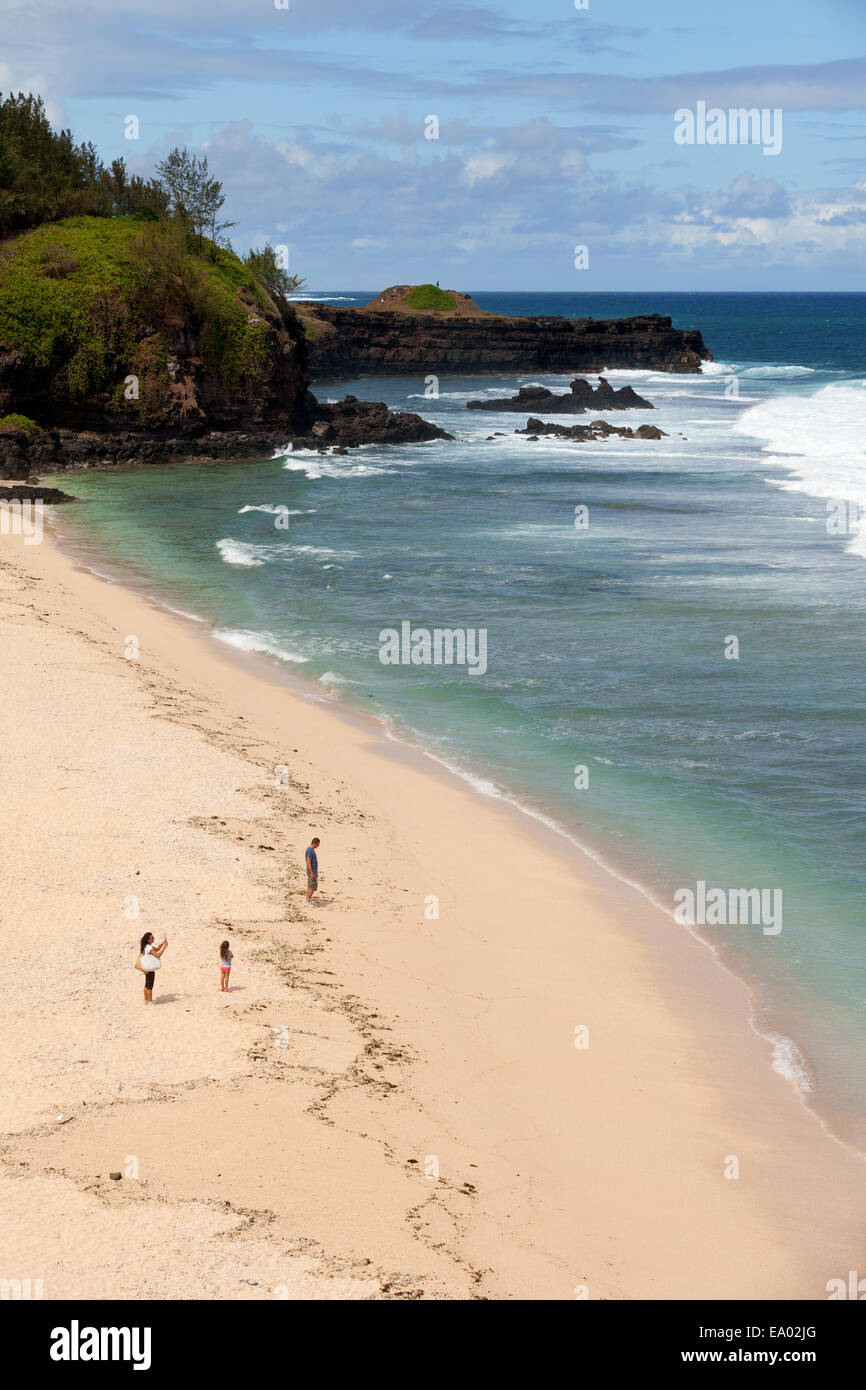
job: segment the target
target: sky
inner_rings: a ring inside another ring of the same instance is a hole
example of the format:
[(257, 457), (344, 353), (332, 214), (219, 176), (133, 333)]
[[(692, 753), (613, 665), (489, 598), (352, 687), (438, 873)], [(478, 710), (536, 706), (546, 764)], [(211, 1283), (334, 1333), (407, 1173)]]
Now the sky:
[[(727, 0), (712, 5), (688, 0), (443, 0), (439, 5), (396, 0), (0, 0), (0, 91), (38, 91), (54, 121), (146, 176), (174, 144), (207, 154), (212, 172), (224, 182), (235, 250), (270, 244), (288, 247), (290, 267), (314, 291), (357, 290), (428, 281), (463, 290), (866, 290), (866, 0)], [(735, 143), (726, 112), (740, 107), (766, 111), (765, 138)], [(699, 103), (725, 114), (708, 141), (700, 142)], [(687, 130), (681, 111), (695, 112), (694, 131)]]

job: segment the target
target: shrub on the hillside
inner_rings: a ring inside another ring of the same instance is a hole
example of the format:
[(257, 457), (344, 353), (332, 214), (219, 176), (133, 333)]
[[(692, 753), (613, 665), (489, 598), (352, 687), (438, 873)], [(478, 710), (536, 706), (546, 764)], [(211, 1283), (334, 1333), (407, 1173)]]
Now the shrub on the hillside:
[(288, 270), (283, 266), (276, 250), (269, 242), (261, 251), (251, 249), (243, 259), (244, 263), (259, 282), (272, 297), (285, 299), (290, 293), (302, 288), (305, 282), (299, 276), (289, 274)]
[(5, 430), (22, 430), (28, 433), (40, 433), (41, 429), (32, 419), (22, 414), (14, 413), (10, 413), (0, 418), (0, 431)]
[(447, 312), (455, 310), (457, 306), (454, 297), (432, 284), (424, 284), (415, 287), (407, 294), (404, 301), (407, 307), (420, 310), (437, 310)]

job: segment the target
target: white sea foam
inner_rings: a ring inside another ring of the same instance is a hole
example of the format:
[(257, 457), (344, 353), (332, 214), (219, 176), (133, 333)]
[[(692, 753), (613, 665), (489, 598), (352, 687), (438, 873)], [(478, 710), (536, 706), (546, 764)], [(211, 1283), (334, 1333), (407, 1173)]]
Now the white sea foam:
[(355, 303), (360, 302), (358, 296), (348, 296), (328, 295), (324, 293), (308, 293), (304, 294), (290, 294), (287, 298), (288, 302), (295, 303), (303, 303), (310, 302), (314, 303), (321, 302), (331, 303), (338, 302), (344, 302)]
[(864, 516), (858, 533), (850, 536), (846, 549), (866, 559), (866, 380), (857, 380), (844, 383), (830, 384), (809, 395), (780, 394), (749, 408), (732, 426), (734, 433), (765, 440), (764, 451), (769, 464), (792, 471), (793, 477), (774, 479), (781, 488), (816, 497), (857, 504)]
[(222, 559), (227, 564), (242, 567), (257, 567), (265, 564), (269, 557), (267, 549), (264, 547), (234, 540), (230, 538), (222, 538), (215, 543)]
[(167, 611), (172, 613), (185, 619), (199, 623), (205, 623), (205, 619), (197, 615), (175, 607), (165, 602), (163, 606)]
[(694, 382), (700, 381), (701, 377), (732, 375), (740, 369), (734, 364), (715, 361), (711, 362), (705, 361), (701, 365), (701, 373), (670, 373), (647, 368), (635, 368), (631, 369), (612, 367), (603, 369), (598, 373), (580, 373), (588, 377), (597, 376), (620, 380), (642, 380), (660, 383), (683, 380)]
[(737, 374), (741, 377), (764, 379), (770, 380), (803, 377), (814, 374), (815, 369), (810, 367), (796, 364), (766, 364), (740, 369)]
[(283, 646), (278, 638), (272, 633), (241, 629), (215, 629), (213, 635), (220, 641), (244, 651), (269, 655), (284, 661), (295, 663), (305, 663), (308, 658)]
[(760, 1025), (756, 1020), (752, 1019), (752, 1025), (756, 1032), (770, 1043), (772, 1050), (772, 1069), (793, 1084), (801, 1094), (809, 1094), (814, 1088), (811, 1073), (803, 1053), (792, 1039)]
[(288, 547), (286, 553), (308, 555), (314, 557), (341, 561), (356, 558), (358, 552), (349, 550), (336, 550), (331, 548), (312, 545), (293, 545)]
[[(501, 396), (509, 388), (503, 385), (497, 387), (458, 391), (440, 391), (436, 397), (430, 397), (424, 392), (408, 393), (407, 399), (414, 400), (451, 399), (458, 400), (480, 399), (487, 396), (493, 398)], [(512, 394), (516, 393), (516, 388), (512, 388)]]
[[(276, 453), (274, 457), (286, 456), (286, 461), (283, 465), (284, 470), (304, 472), (309, 480), (325, 478), (360, 478), (397, 473), (397, 469), (371, 464), (347, 460), (344, 456), (319, 454), (314, 451), (285, 449)], [(406, 459), (401, 459), (402, 466), (406, 467)]]
[(737, 374), (741, 370), (737, 364), (714, 361), (712, 362), (702, 362), (701, 367), (701, 375), (707, 377), (727, 376)]
[(318, 678), (321, 685), (326, 689), (330, 691), (338, 691), (343, 687), (347, 685), (357, 685), (361, 683), (332, 671), (326, 671)]
[(238, 515), (254, 512), (264, 513), (270, 515), (305, 515), (310, 513), (310, 509), (295, 509), (289, 508), (279, 505), (245, 505), (239, 509)]
[[(300, 451), (293, 457), (287, 460), (283, 467), (286, 471), (304, 472), (309, 480), (321, 479), (324, 475), (318, 463), (318, 456), (311, 452), (307, 458), (299, 457)], [(279, 452), (275, 457), (282, 456)]]

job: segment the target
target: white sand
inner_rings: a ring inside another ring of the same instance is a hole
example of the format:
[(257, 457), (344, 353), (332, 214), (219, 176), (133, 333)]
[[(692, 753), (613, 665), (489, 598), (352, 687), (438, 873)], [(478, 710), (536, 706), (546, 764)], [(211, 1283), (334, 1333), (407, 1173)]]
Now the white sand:
[[(388, 741), (377, 729), (287, 687), (258, 659), (235, 660), (204, 632), (77, 568), (49, 542), (0, 537), (0, 690), (4, 719), (0, 822), (4, 845), (0, 1045), (4, 1062), (0, 1162), (1, 1278), (41, 1278), (50, 1297), (563, 1298), (585, 1285), (591, 1298), (826, 1297), (826, 1280), (863, 1266), (863, 1161), (832, 1139), (769, 1064), (768, 1046), (748, 1027), (748, 995), (695, 940), (553, 836)], [(133, 965), (139, 935), (149, 929), (170, 942), (149, 1008)], [(312, 832), (321, 835), (321, 906), (303, 907), (303, 851)], [(228, 936), (235, 954), (231, 996), (219, 995), (218, 946)], [(589, 1026), (590, 1048), (574, 1049), (575, 1026)], [(140, 660), (125, 660), (123, 638), (139, 639)], [(439, 897), (439, 919), (424, 916), (429, 895)], [(739, 1158), (739, 1179), (725, 1179), (729, 1155)], [(290, 786), (275, 785), (277, 766), (289, 766)]]

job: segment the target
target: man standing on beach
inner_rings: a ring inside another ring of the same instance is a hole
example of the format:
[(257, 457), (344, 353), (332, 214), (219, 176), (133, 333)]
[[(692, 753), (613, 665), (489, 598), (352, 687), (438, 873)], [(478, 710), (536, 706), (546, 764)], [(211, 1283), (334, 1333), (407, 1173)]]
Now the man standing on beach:
[(307, 878), (306, 903), (310, 904), (312, 900), (312, 894), (318, 889), (318, 864), (317, 851), (320, 841), (318, 837), (314, 837), (305, 852), (305, 858)]

